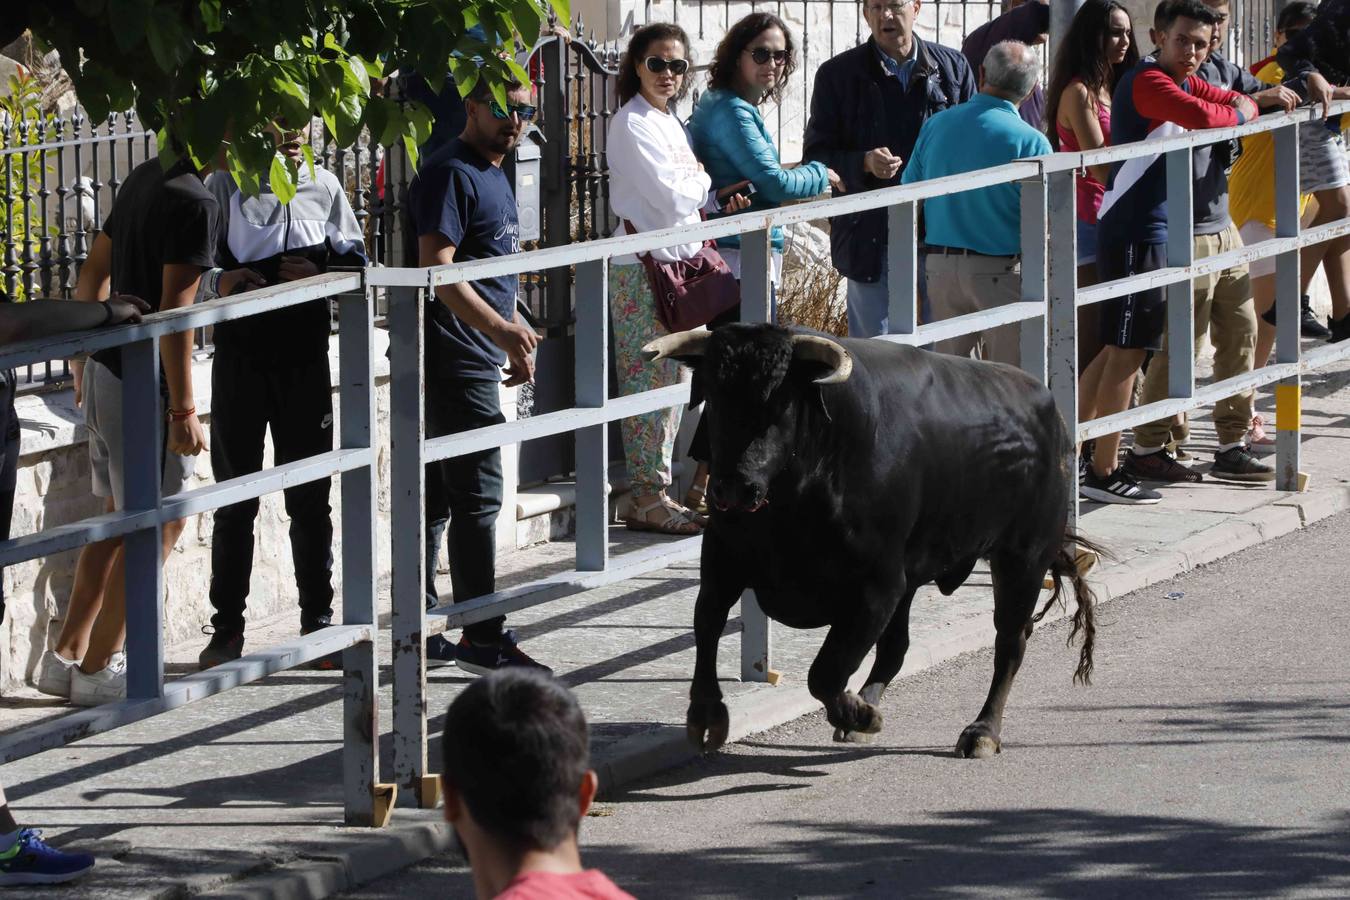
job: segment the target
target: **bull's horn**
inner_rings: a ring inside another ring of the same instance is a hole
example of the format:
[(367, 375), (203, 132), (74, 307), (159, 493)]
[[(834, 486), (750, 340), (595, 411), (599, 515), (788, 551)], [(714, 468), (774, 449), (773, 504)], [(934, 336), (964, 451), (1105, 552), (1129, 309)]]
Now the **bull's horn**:
[(705, 330), (692, 330), (666, 335), (643, 346), (643, 352), (647, 359), (652, 362), (670, 358), (700, 356), (704, 354), (711, 333)]
[(819, 362), (832, 368), (828, 374), (814, 380), (818, 384), (830, 384), (843, 382), (849, 378), (853, 364), (850, 353), (836, 342), (819, 336), (798, 334), (791, 337), (795, 357)]

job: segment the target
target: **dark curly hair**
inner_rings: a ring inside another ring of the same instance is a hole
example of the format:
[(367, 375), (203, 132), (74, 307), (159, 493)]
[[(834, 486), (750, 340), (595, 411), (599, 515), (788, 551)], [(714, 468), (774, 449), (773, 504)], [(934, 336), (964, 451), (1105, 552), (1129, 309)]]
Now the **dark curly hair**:
[[(634, 32), (620, 63), (617, 86), (620, 102), (624, 104), (640, 93), (641, 83), (637, 71), (637, 66), (643, 64), (649, 47), (654, 43), (667, 40), (678, 40), (685, 49), (685, 57), (693, 66), (692, 51), (688, 35), (682, 27), (672, 23), (654, 23), (643, 26)], [(689, 88), (691, 72), (687, 72), (672, 100), (678, 101), (684, 97)]]
[(744, 17), (731, 27), (716, 49), (715, 56), (708, 69), (708, 84), (710, 88), (736, 93), (740, 56), (759, 35), (772, 28), (777, 28), (784, 35), (787, 60), (774, 87), (759, 102), (769, 99), (778, 102), (797, 66), (795, 43), (791, 32), (781, 18), (769, 12), (754, 12)]

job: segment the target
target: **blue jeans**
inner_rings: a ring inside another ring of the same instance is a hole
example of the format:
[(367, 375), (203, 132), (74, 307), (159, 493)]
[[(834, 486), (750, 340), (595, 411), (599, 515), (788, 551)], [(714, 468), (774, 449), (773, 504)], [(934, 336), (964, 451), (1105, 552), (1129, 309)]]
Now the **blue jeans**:
[[(887, 263), (883, 260), (880, 278), (874, 282), (865, 282), (848, 278), (847, 291), (848, 332), (850, 337), (872, 337), (889, 332), (889, 300)], [(920, 250), (917, 278), (921, 320), (926, 323), (932, 321), (932, 313), (926, 285), (926, 252)]]

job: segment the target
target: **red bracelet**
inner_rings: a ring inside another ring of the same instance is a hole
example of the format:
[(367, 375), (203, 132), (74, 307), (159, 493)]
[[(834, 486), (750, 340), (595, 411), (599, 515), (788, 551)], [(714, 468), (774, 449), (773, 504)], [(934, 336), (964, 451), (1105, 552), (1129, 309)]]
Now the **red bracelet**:
[(178, 411), (171, 409), (168, 410), (168, 419), (172, 422), (183, 422), (195, 415), (196, 411), (195, 406), (183, 411)]

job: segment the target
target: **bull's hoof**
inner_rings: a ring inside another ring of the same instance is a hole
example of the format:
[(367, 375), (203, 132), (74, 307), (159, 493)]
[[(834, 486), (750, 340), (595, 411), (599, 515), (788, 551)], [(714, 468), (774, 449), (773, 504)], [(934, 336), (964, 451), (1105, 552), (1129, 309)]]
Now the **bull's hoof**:
[(1001, 752), (1001, 742), (991, 734), (989, 728), (980, 722), (967, 727), (963, 732), (958, 740), (955, 750), (956, 755), (961, 758), (980, 759), (988, 759)]
[(838, 730), (844, 732), (855, 732), (871, 735), (881, 731), (883, 722), (882, 713), (877, 707), (861, 699), (851, 692), (845, 692), (838, 697), (834, 706), (827, 705), (827, 721)]
[(862, 700), (868, 704), (875, 706), (879, 706), (886, 690), (887, 685), (880, 683), (870, 683), (865, 685), (860, 694)]
[(687, 737), (693, 747), (702, 752), (713, 752), (721, 748), (726, 742), (729, 731), (729, 714), (724, 702), (718, 701), (691, 701), (687, 714)]
[(835, 742), (847, 743), (868, 744), (873, 743), (876, 739), (876, 733), (866, 733), (854, 731), (850, 731), (840, 728), (836, 728), (832, 737)]

